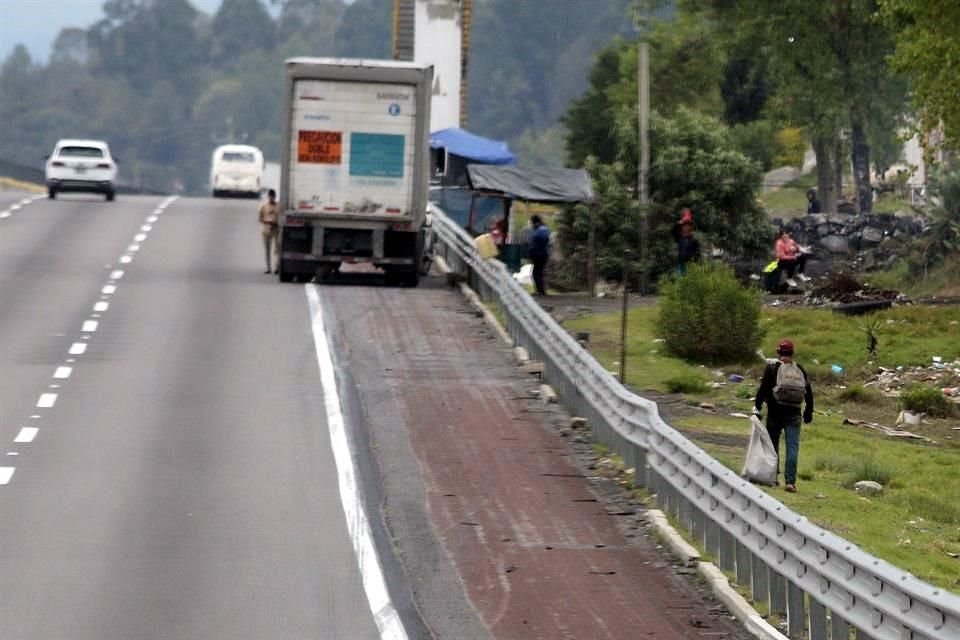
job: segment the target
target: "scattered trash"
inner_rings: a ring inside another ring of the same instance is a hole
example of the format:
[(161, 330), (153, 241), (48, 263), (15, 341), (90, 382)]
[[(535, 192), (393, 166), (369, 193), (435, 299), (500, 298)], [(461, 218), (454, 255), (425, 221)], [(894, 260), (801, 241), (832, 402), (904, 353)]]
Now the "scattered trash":
[(716, 406), (710, 403), (703, 402), (699, 404), (699, 408), (709, 411), (714, 412), (716, 412)]
[(926, 437), (903, 430), (895, 429), (876, 423), (860, 420), (845, 418), (843, 424), (862, 427), (882, 433), (886, 436), (921, 440), (929, 443), (936, 444), (936, 442)]
[(921, 413), (915, 413), (908, 411), (901, 411), (898, 416), (896, 423), (898, 426), (906, 424), (904, 425), (916, 426), (920, 424), (923, 414)]
[(748, 418), (751, 417), (747, 414), (746, 414), (739, 412), (734, 412), (729, 414), (730, 417), (741, 418)]
[(836, 375), (842, 375), (845, 373), (845, 369), (840, 365), (836, 364), (832, 365), (831, 366), (831, 371)]
[(744, 377), (740, 375), (736, 374), (732, 374), (728, 377), (729, 381), (735, 383), (739, 383), (743, 381)]

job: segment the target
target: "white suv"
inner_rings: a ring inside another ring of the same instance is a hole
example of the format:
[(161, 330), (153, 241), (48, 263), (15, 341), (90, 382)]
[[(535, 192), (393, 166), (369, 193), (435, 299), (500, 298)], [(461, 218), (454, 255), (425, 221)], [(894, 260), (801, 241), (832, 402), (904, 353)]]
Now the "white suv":
[(107, 201), (114, 201), (116, 180), (118, 169), (107, 144), (103, 141), (89, 140), (63, 139), (57, 143), (53, 152), (48, 158), (45, 167), (45, 178), (49, 198), (54, 199), (57, 193), (72, 191), (103, 193)]

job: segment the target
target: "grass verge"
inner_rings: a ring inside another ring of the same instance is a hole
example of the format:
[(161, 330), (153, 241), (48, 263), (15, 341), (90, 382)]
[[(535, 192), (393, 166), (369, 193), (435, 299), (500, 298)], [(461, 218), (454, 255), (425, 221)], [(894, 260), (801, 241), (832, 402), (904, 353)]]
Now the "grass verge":
[[(938, 441), (935, 445), (889, 438), (843, 423), (846, 417), (863, 419), (893, 426), (901, 404), (864, 385), (880, 365), (891, 368), (930, 365), (934, 354), (947, 362), (960, 358), (960, 328), (956, 308), (902, 307), (878, 313), (880, 342), (877, 357), (871, 361), (861, 321), (822, 310), (800, 309), (763, 309), (762, 320), (767, 330), (762, 350), (771, 355), (778, 340), (789, 336), (798, 346), (798, 358), (811, 374), (817, 396), (817, 415), (813, 424), (803, 428), (800, 458), (800, 492), (792, 495), (775, 488), (769, 491), (792, 509), (872, 553), (936, 585), (960, 592), (960, 483), (960, 435), (958, 419), (931, 419), (912, 430)], [(740, 472), (750, 429), (748, 420), (728, 414), (749, 412), (763, 362), (715, 368), (700, 367), (662, 353), (653, 331), (656, 307), (642, 307), (630, 310), (628, 327), (627, 380), (630, 387), (662, 393), (683, 393), (685, 402), (671, 423), (726, 466)], [(572, 331), (590, 331), (592, 351), (605, 368), (616, 370), (619, 365), (619, 313), (584, 316), (565, 324)], [(849, 488), (861, 479), (877, 480), (886, 486), (884, 495), (866, 497)], [(716, 413), (707, 413), (698, 407), (705, 402), (716, 408)], [(746, 376), (740, 384), (730, 382), (730, 373)], [(835, 363), (846, 371), (839, 377), (830, 370)]]

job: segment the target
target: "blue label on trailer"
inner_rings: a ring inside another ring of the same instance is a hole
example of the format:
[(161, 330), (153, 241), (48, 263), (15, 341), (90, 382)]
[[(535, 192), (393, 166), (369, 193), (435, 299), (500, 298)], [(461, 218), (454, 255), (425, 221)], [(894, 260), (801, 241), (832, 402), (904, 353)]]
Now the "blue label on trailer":
[(349, 172), (351, 176), (402, 178), (404, 174), (404, 135), (385, 134), (359, 133), (353, 132), (351, 136), (350, 145), (350, 165)]

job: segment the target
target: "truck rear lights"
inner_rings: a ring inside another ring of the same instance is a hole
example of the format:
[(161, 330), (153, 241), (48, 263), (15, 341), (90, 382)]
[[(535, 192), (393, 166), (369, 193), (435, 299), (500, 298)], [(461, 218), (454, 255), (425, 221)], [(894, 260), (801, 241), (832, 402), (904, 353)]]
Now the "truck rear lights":
[(55, 161), (51, 163), (52, 168), (53, 167), (64, 167), (65, 165), (63, 162), (59, 161)]
[(108, 163), (98, 163), (95, 168), (102, 169), (110, 169), (111, 165)]
[(285, 221), (285, 226), (304, 226), (305, 220), (301, 218), (293, 217), (288, 216)]

